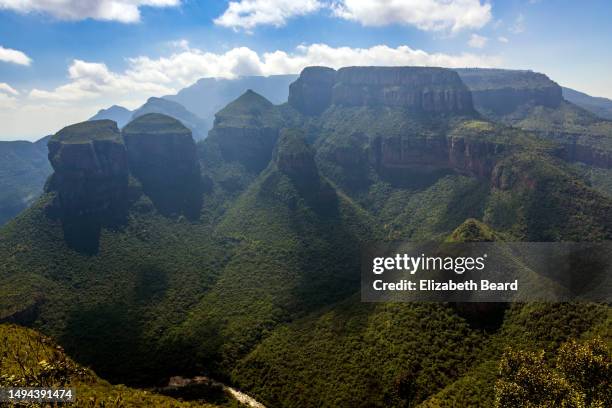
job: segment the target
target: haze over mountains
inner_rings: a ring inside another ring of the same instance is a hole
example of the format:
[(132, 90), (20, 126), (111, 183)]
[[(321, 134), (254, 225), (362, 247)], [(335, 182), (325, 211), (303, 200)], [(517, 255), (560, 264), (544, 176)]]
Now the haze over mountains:
[(363, 406), (493, 406), (496, 396), (493, 388), (504, 349), (556, 351), (566, 341), (602, 337), (609, 342), (610, 306), (590, 303), (480, 305), (474, 308), (447, 303), (369, 304), (360, 302), (360, 245), (369, 242), (398, 240), (599, 241), (612, 239), (612, 196), (604, 183), (595, 185), (590, 173), (610, 171), (608, 123), (563, 100), (557, 85), (541, 74), (484, 70), (457, 71), (423, 67), (309, 67), (288, 88), (287, 103), (276, 104), (250, 89), (218, 111), (208, 138), (195, 143), (192, 130), (172, 117), (154, 112), (139, 116), (120, 129), (109, 119), (70, 125), (49, 139), (49, 156), (54, 171), (41, 198), (0, 230), (0, 319), (33, 327), (59, 340), (72, 357), (108, 380), (142, 387), (162, 383), (172, 375), (211, 375), (231, 383), (270, 407)]

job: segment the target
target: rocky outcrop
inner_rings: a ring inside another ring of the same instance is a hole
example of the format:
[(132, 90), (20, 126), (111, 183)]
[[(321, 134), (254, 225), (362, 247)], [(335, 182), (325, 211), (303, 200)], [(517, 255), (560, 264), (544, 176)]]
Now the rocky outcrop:
[(290, 86), (289, 104), (302, 113), (310, 115), (319, 114), (332, 105), (343, 106), (380, 106), (405, 108), (419, 112), (436, 113), (473, 114), (472, 96), (455, 71), (441, 68), (419, 67), (349, 67), (335, 71), (329, 68), (317, 67), (310, 67), (303, 70), (299, 79)]
[(98, 252), (100, 229), (105, 226), (117, 226), (125, 220), (128, 206), (128, 180), (129, 174), (126, 149), (115, 122), (107, 120), (85, 122), (66, 127), (53, 136), (48, 142), (49, 158), (54, 171), (45, 189), (56, 193), (54, 201), (48, 208), (49, 214), (61, 220), (65, 240), (68, 246), (78, 251), (91, 254)]
[(336, 71), (333, 69), (325, 67), (307, 67), (301, 73), (298, 79), (290, 85), (288, 101), (290, 105), (299, 111), (307, 115), (317, 115), (321, 113), (331, 105), (332, 95), (332, 89), (335, 83)]
[(394, 173), (401, 174), (403, 169), (409, 169), (418, 168), (422, 170), (444, 168), (482, 178), (489, 177), (500, 155), (504, 150), (504, 146), (493, 142), (480, 140), (476, 141), (459, 137), (421, 138), (409, 138), (393, 137), (391, 138), (380, 138), (375, 141), (374, 148), (374, 158), (380, 172), (392, 177)]
[(548, 134), (542, 134), (542, 136), (549, 138), (558, 138), (565, 141), (559, 142), (560, 148), (558, 151), (558, 157), (569, 162), (581, 162), (591, 166), (609, 169), (612, 168), (612, 151), (600, 149), (595, 147), (564, 140), (571, 139), (577, 140), (579, 135), (565, 134), (552, 136)]
[(214, 127), (210, 133), (211, 143), (216, 144), (223, 159), (229, 162), (235, 161), (240, 163), (249, 171), (257, 173), (264, 169), (271, 160), (274, 147), (279, 135), (279, 131), (283, 124), (280, 116), (275, 106), (263, 97), (248, 89), (244, 94), (217, 113)]
[(123, 131), (123, 136), (127, 150), (130, 171), (141, 183), (145, 193), (153, 202), (160, 213), (167, 215), (186, 215), (192, 217), (198, 217), (202, 201), (202, 187), (199, 162), (196, 155), (196, 148), (191, 131), (176, 120), (166, 115), (151, 113), (139, 117), (128, 124)]
[(64, 128), (51, 138), (48, 144), (49, 158), (54, 171), (49, 189), (57, 191), (61, 214), (65, 217), (78, 217), (89, 216), (103, 218), (112, 217), (125, 211), (127, 203), (128, 170), (126, 149), (115, 122), (108, 120), (99, 120), (80, 123)]
[(485, 114), (499, 116), (508, 115), (526, 106), (542, 106), (552, 108), (558, 108), (563, 101), (562, 88), (543, 74), (531, 71), (475, 68), (476, 69), (456, 69), (461, 78), (472, 93), (475, 108)]

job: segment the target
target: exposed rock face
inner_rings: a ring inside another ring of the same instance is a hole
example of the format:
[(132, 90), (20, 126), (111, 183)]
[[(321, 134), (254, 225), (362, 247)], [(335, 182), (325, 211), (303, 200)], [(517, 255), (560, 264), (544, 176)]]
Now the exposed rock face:
[(279, 135), (279, 130), (282, 126), (281, 118), (273, 104), (261, 96), (248, 89), (244, 94), (217, 113), (214, 127), (209, 136), (218, 147), (223, 158), (228, 161), (235, 161), (239, 162), (252, 172), (258, 172), (264, 169), (270, 161), (274, 147)]
[(151, 199), (158, 210), (164, 215), (176, 215), (183, 214), (188, 216), (197, 217), (201, 206), (201, 181), (200, 168), (196, 153), (196, 147), (190, 130), (174, 119), (166, 115), (151, 113), (139, 117), (128, 124), (123, 131), (123, 136), (126, 145), (130, 171), (142, 184), (144, 192)]
[[(569, 143), (561, 143), (562, 146), (559, 152), (559, 157), (567, 161), (572, 162), (578, 161), (593, 166), (603, 168), (612, 168), (612, 152), (580, 144), (567, 142)], [(567, 138), (567, 135), (562, 135), (566, 138)]]
[(503, 145), (485, 141), (473, 141), (458, 137), (442, 138), (405, 138), (395, 137), (393, 138), (379, 139), (374, 150), (377, 163), (379, 170), (385, 174), (401, 173), (401, 169), (418, 168), (422, 169), (433, 168), (444, 168), (482, 178), (488, 178), (492, 171), (500, 154), (503, 150)]
[(337, 72), (333, 69), (325, 67), (307, 67), (301, 73), (298, 79), (289, 86), (289, 104), (302, 113), (309, 115), (317, 115), (321, 113), (331, 104), (332, 96), (332, 89), (334, 85)]
[(472, 93), (475, 107), (487, 114), (500, 115), (505, 115), (513, 113), (522, 106), (542, 106), (552, 108), (558, 107), (563, 102), (562, 88), (556, 83), (543, 74), (529, 71), (494, 69), (460, 69), (456, 70)]
[(86, 253), (95, 253), (98, 249), (100, 231), (103, 226), (115, 226), (122, 222), (127, 212), (128, 202), (128, 180), (129, 174), (126, 149), (115, 122), (107, 120), (85, 122), (66, 127), (51, 138), (48, 144), (50, 162), (55, 171), (47, 185), (47, 190), (57, 192), (56, 200), (49, 209), (51, 215), (61, 218), (66, 243), (75, 250)]
[(62, 215), (69, 217), (93, 216), (100, 217), (113, 216), (124, 211), (127, 204), (128, 169), (126, 149), (115, 122), (107, 120), (85, 122), (66, 127), (51, 138), (48, 144), (50, 162), (55, 171), (50, 188), (57, 191)]
[(440, 68), (406, 67), (349, 67), (335, 71), (329, 68), (317, 67), (309, 67), (304, 70), (298, 79), (290, 88), (289, 103), (300, 112), (311, 115), (321, 113), (331, 105), (348, 106), (379, 106), (407, 108), (418, 112), (437, 113), (473, 114), (472, 96), (457, 74), (451, 70)]

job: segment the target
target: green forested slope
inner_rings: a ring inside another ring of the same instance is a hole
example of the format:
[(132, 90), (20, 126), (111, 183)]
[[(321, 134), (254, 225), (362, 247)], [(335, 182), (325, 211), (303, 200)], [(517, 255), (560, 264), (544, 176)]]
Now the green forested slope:
[(32, 207), (0, 230), (0, 317), (34, 327), (59, 341), (73, 357), (109, 380), (149, 386), (172, 375), (211, 374), (230, 381), (271, 406), (410, 406), (425, 401), (435, 404), (469, 401), (475, 405), (490, 405), (497, 364), (506, 345), (553, 350), (568, 339), (600, 335), (609, 329), (610, 308), (602, 305), (515, 305), (500, 314), (499, 308), (467, 310), (448, 304), (363, 304), (358, 300), (360, 245), (376, 240), (462, 239), (477, 224), (485, 236), (505, 240), (603, 240), (612, 237), (612, 199), (584, 184), (581, 174), (554, 156), (556, 145), (521, 131), (489, 122), (479, 116), (413, 112), (397, 107), (330, 106), (319, 116), (302, 115), (289, 105), (277, 107), (250, 91), (218, 114), (214, 130), (197, 147), (202, 179), (202, 204), (199, 216), (161, 215), (130, 173), (127, 216), (123, 223), (101, 228), (97, 252), (82, 253), (65, 243), (61, 220), (48, 213), (57, 205), (57, 191), (51, 190)]

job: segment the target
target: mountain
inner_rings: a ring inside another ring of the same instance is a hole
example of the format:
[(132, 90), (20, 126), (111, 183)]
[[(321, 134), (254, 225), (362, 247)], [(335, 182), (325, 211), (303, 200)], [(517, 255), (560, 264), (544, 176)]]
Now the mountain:
[(25, 141), (0, 141), (0, 226), (6, 222), (35, 201), (42, 192), (45, 181), (52, 171), (47, 158), (47, 149), (46, 145), (49, 138), (45, 137), (34, 143)]
[(298, 75), (272, 75), (267, 77), (261, 76), (245, 76), (232, 79), (202, 78), (192, 85), (181, 90), (175, 95), (168, 95), (163, 98), (180, 103), (187, 109), (202, 118), (207, 123), (206, 132), (212, 128), (215, 114), (226, 105), (240, 96), (248, 89), (250, 89), (266, 98), (274, 104), (280, 104), (287, 101), (289, 84), (296, 79)]
[(188, 110), (179, 103), (162, 98), (152, 97), (147, 100), (147, 102), (132, 113), (131, 119), (135, 119), (143, 115), (150, 113), (161, 113), (172, 117), (178, 120), (191, 130), (196, 140), (200, 140), (205, 138), (210, 127), (206, 120), (199, 117)]
[(277, 105), (250, 89), (219, 111), (207, 139), (194, 143), (188, 128), (169, 116), (154, 114), (139, 116), (121, 130), (111, 121), (86, 122), (65, 128), (52, 137), (48, 150), (54, 173), (42, 198), (0, 230), (0, 319), (31, 327), (55, 338), (75, 360), (111, 381), (145, 388), (167, 382), (168, 377), (206, 375), (228, 382), (270, 407), (358, 406), (494, 406), (497, 368), (507, 348), (555, 353), (568, 341), (601, 337), (609, 344), (610, 305), (592, 303), (471, 305), (444, 303), (361, 303), (360, 250), (371, 242), (414, 241), (603, 241), (612, 239), (612, 199), (590, 187), (572, 165), (559, 157), (561, 142), (489, 120), (475, 109), (472, 93), (454, 70), (422, 67), (307, 67), (289, 87), (288, 103)]
[(604, 119), (612, 120), (612, 100), (601, 97), (594, 97), (582, 92), (577, 91), (570, 88), (562, 87), (562, 90), (564, 99), (577, 105)]
[(558, 154), (566, 160), (580, 162), (600, 168), (608, 169), (612, 168), (612, 122), (598, 117), (590, 112), (564, 99), (562, 89), (559, 85), (543, 74), (530, 71), (473, 68), (456, 70), (472, 92), (476, 109), (487, 118), (534, 132), (542, 137), (559, 142), (563, 148)]
[(97, 120), (102, 120), (106, 119), (111, 120), (116, 122), (118, 127), (121, 128), (127, 124), (130, 120), (132, 116), (133, 112), (121, 106), (114, 105), (106, 109), (102, 109), (95, 115), (89, 119), (90, 121)]

